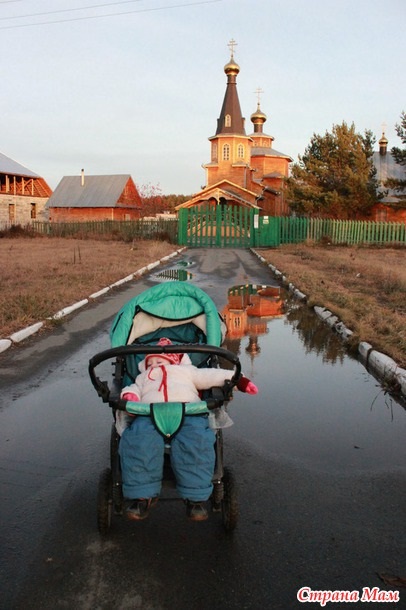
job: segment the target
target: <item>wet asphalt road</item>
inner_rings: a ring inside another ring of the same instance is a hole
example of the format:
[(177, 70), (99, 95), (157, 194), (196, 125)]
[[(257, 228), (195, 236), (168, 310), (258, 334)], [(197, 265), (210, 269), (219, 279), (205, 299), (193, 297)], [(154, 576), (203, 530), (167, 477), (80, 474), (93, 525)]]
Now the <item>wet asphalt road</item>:
[[(387, 590), (377, 573), (406, 576), (405, 517), (406, 497), (405, 470), (331, 473), (297, 463), (258, 448), (240, 429), (225, 438), (226, 463), (232, 467), (239, 485), (240, 521), (233, 536), (226, 535), (217, 516), (202, 524), (187, 523), (180, 502), (159, 502), (149, 520), (137, 525), (116, 517), (108, 539), (101, 539), (96, 529), (96, 493), (99, 474), (108, 464), (111, 415), (92, 389), (87, 373), (88, 358), (109, 346), (108, 333), (113, 316), (128, 299), (154, 284), (146, 277), (84, 309), (50, 332), (0, 355), (1, 388), (0, 407), (0, 459), (2, 495), (0, 561), (1, 609), (38, 609), (118, 610), (255, 609), (289, 610), (304, 607), (296, 598), (298, 589), (362, 591), (364, 586)], [(194, 281), (214, 299), (220, 310), (226, 303), (226, 287), (247, 282), (273, 283), (269, 273), (248, 250), (190, 250), (182, 257), (194, 263)], [(406, 608), (406, 593), (400, 589), (400, 603), (382, 605), (386, 607)], [(318, 608), (320, 604), (306, 604), (304, 608)], [(360, 602), (350, 607), (362, 608), (366, 604)], [(332, 607), (349, 607), (335, 603)]]

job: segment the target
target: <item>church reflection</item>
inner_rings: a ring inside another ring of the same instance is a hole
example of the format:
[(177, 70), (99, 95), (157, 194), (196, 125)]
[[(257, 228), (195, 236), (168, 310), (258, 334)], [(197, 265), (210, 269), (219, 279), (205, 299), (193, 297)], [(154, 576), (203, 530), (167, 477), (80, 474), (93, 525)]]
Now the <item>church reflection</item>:
[(229, 288), (227, 296), (227, 304), (221, 312), (227, 326), (227, 335), (225, 341), (225, 347), (237, 354), (241, 354), (241, 341), (248, 337), (248, 342), (244, 351), (249, 355), (252, 365), (254, 360), (261, 352), (260, 337), (269, 333), (269, 322), (276, 318), (283, 318), (285, 324), (289, 324), (304, 346), (305, 352), (316, 352), (324, 362), (342, 362), (344, 357), (349, 352), (345, 345), (340, 339), (329, 327), (316, 317), (311, 309), (300, 305), (285, 292), (282, 287), (257, 284), (243, 284)]
[(227, 326), (226, 344), (228, 348), (238, 354), (240, 353), (241, 338), (248, 337), (248, 344), (245, 350), (250, 355), (252, 360), (261, 352), (259, 337), (268, 333), (268, 320), (284, 316), (284, 301), (281, 295), (281, 288), (277, 286), (272, 286), (257, 284), (244, 284), (231, 287), (228, 291), (227, 304), (221, 312)]

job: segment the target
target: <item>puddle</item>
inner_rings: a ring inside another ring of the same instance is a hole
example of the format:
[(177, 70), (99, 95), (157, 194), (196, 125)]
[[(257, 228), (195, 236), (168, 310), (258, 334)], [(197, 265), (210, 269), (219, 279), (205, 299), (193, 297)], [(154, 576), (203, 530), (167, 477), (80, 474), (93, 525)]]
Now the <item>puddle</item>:
[(193, 278), (193, 274), (185, 269), (187, 267), (192, 266), (193, 262), (182, 260), (177, 263), (175, 267), (168, 268), (161, 271), (155, 274), (151, 275), (151, 280), (159, 282), (168, 281), (182, 281), (180, 282), (191, 281)]
[(229, 287), (227, 304), (221, 313), (226, 320), (228, 331), (224, 346), (239, 355), (243, 372), (259, 386), (259, 395), (248, 398), (237, 391), (230, 407), (230, 413), (235, 423), (229, 433), (241, 436), (241, 429), (249, 441), (271, 456), (295, 461), (327, 471), (370, 470), (403, 470), (406, 462), (406, 411), (402, 405), (383, 391), (379, 384), (358, 361), (347, 354), (344, 342), (307, 308), (292, 300), (283, 289), (254, 284)]

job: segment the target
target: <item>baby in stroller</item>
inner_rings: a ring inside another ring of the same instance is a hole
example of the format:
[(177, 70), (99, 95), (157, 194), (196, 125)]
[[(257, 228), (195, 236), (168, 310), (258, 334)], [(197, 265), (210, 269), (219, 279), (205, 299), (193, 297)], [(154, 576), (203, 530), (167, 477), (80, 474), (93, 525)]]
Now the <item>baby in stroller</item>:
[[(132, 501), (127, 509), (127, 518), (135, 520), (145, 519), (160, 493), (164, 455), (164, 438), (159, 434), (150, 418), (135, 418), (121, 412), (115, 423), (121, 435), (119, 450), (122, 470), (123, 494)], [(165, 353), (157, 355), (149, 355), (139, 363), (140, 373), (133, 384), (122, 389), (121, 398), (131, 402), (155, 403), (160, 402), (196, 402), (200, 400), (199, 391), (222, 385), (233, 376), (234, 371), (218, 368), (198, 368), (192, 364), (188, 354)], [(194, 521), (206, 520), (208, 516), (204, 503), (211, 495), (215, 456), (214, 448), (215, 434), (210, 426), (210, 416), (202, 415), (195, 417), (187, 417), (171, 443), (171, 463), (180, 497), (185, 500), (188, 518)], [(257, 386), (242, 375), (236, 384), (238, 389), (249, 394), (257, 394)], [(171, 345), (171, 340), (161, 337), (157, 346)], [(213, 427), (218, 426), (214, 419)]]
[[(89, 362), (89, 375), (98, 395), (113, 409), (114, 419), (110, 445), (111, 467), (104, 470), (100, 478), (98, 500), (98, 527), (102, 534), (110, 528), (112, 514), (122, 514), (123, 504), (128, 507), (126, 514), (131, 520), (142, 520), (148, 516), (150, 507), (158, 500), (163, 477), (166, 482), (175, 478), (177, 491), (186, 504), (187, 514), (192, 521), (204, 521), (208, 515), (204, 504), (210, 498), (214, 512), (221, 512), (224, 526), (229, 532), (235, 527), (238, 513), (232, 472), (224, 465), (222, 431), (230, 422), (224, 407), (231, 398), (234, 387), (251, 394), (257, 393), (257, 387), (242, 375), (238, 356), (220, 346), (225, 338), (226, 327), (212, 299), (200, 288), (183, 282), (166, 282), (148, 289), (125, 304), (115, 317), (110, 332), (111, 348), (92, 357)], [(115, 359), (113, 382), (101, 381), (95, 373), (95, 368), (109, 359)], [(219, 367), (220, 359), (232, 366), (231, 370)]]

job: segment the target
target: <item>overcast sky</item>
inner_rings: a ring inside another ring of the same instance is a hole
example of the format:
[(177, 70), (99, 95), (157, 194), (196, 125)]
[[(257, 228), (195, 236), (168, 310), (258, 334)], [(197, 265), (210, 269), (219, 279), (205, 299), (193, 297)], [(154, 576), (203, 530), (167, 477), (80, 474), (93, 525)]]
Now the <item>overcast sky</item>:
[(210, 160), (209, 137), (215, 134), (226, 85), (224, 66), (230, 58), (228, 43), (233, 38), (237, 43), (234, 56), (241, 69), (236, 83), (248, 135), (253, 131), (250, 116), (256, 109), (256, 88), (262, 88), (261, 108), (268, 118), (263, 131), (275, 137), (274, 148), (298, 160), (314, 134), (323, 134), (335, 124), (354, 123), (358, 133), (370, 128), (379, 140), (384, 123), (390, 147), (403, 146), (394, 129), (406, 107), (406, 44), (405, 40), (406, 0), (140, 0), (122, 2), (115, 0), (0, 0), (0, 151), (42, 176), (53, 189), (64, 175), (78, 175), (83, 167), (88, 175), (130, 173), (137, 185), (158, 185), (164, 194), (193, 194), (206, 182), (202, 165)]

